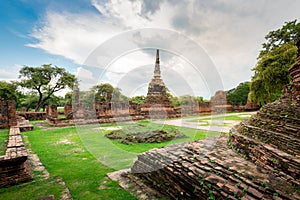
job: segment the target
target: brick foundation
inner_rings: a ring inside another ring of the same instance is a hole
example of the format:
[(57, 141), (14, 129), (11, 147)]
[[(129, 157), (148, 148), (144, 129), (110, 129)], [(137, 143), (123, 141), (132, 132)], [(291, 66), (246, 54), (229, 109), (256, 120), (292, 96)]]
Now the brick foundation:
[(19, 183), (28, 181), (28, 180), (32, 179), (32, 175), (30, 170), (26, 162), (28, 155), (23, 143), (21, 134), (20, 133), (20, 129), (16, 127), (11, 127), (10, 129), (8, 145), (7, 146), (6, 154), (2, 156), (0, 156), (0, 187), (6, 187), (14, 185)]

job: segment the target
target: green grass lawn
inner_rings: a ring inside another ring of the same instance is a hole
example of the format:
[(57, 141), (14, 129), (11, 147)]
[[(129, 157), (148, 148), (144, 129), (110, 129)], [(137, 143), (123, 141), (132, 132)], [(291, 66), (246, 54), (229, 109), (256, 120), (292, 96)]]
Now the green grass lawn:
[[(73, 198), (76, 199), (135, 199), (126, 191), (118, 187), (118, 183), (109, 180), (105, 185), (109, 188), (100, 190), (99, 187), (105, 176), (109, 172), (115, 171), (109, 168), (97, 161), (97, 160), (83, 145), (75, 127), (69, 128), (62, 128), (44, 131), (35, 127), (34, 131), (24, 133), (26, 134), (30, 142), (32, 150), (37, 153), (45, 167), (52, 176), (62, 177), (70, 191)], [(95, 137), (99, 137), (99, 135), (95, 135), (91, 130), (91, 134)]]
[[(105, 130), (100, 130), (99, 126), (87, 126), (63, 128), (58, 128), (50, 130), (43, 130), (37, 127), (32, 131), (22, 133), (30, 143), (30, 147), (39, 157), (45, 167), (51, 175), (50, 179), (44, 180), (36, 179), (31, 182), (8, 188), (0, 189), (0, 199), (18, 199), (22, 200), (35, 199), (52, 194), (55, 195), (55, 199), (59, 199), (62, 190), (62, 186), (56, 183), (58, 178), (62, 178), (69, 189), (73, 199), (136, 199), (125, 190), (120, 188), (117, 182), (105, 178), (106, 174), (117, 170), (131, 167), (137, 155), (143, 152), (153, 148), (165, 146), (177, 142), (189, 141), (212, 136), (220, 133), (197, 130), (189, 128), (176, 127), (188, 137), (160, 143), (143, 144), (143, 143), (127, 145), (121, 143), (116, 140), (110, 140), (103, 136), (111, 131)], [(141, 129), (147, 130), (154, 129), (162, 129), (166, 130), (172, 128), (170, 125), (165, 125), (155, 124), (149, 121), (141, 121), (137, 124), (142, 124)], [(105, 189), (99, 189), (99, 187), (105, 179)], [(130, 128), (131, 124), (126, 123), (118, 125), (125, 126)], [(108, 127), (116, 124), (106, 124), (100, 127)]]
[(59, 184), (59, 179), (56, 177), (50, 177), (50, 178), (46, 180), (38, 179), (38, 178), (28, 183), (22, 184), (15, 186), (7, 188), (1, 188), (0, 191), (0, 199), (3, 200), (36, 200), (42, 197), (53, 195), (55, 196), (55, 199), (59, 199), (60, 196), (63, 190), (63, 186)]
[(8, 141), (9, 137), (9, 129), (0, 129), (0, 155), (4, 155), (6, 151), (7, 145), (6, 141)]
[(205, 117), (198, 119), (188, 120), (191, 122), (197, 122), (204, 123), (210, 120), (214, 121), (214, 120), (218, 121), (216, 120), (224, 120), (224, 121), (226, 120), (241, 121), (245, 119), (251, 118), (250, 117), (253, 113), (254, 112), (250, 112), (248, 113), (242, 113), (238, 114), (234, 113), (227, 113), (226, 115), (222, 116), (214, 117), (213, 115), (206, 117)]

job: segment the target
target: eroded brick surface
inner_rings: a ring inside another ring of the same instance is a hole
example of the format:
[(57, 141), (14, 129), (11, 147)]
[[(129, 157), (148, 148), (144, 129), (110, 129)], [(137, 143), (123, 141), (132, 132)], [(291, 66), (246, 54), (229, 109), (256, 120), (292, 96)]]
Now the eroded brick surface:
[(9, 186), (14, 185), (21, 182), (25, 182), (33, 178), (30, 170), (26, 162), (28, 155), (27, 150), (25, 149), (21, 134), (20, 133), (20, 129), (17, 127), (11, 127), (10, 129), (8, 145), (7, 146), (6, 154), (2, 156), (0, 156), (0, 187), (5, 187)]
[[(161, 193), (168, 199), (272, 199), (300, 199), (300, 157), (299, 155), (300, 149), (300, 55), (300, 50), (297, 61), (290, 69), (290, 73), (294, 81), (285, 88), (283, 96), (275, 102), (266, 105), (255, 115), (232, 128), (229, 135), (224, 135), (218, 138), (211, 138), (188, 143), (175, 144), (164, 148), (156, 149), (151, 150), (140, 155), (131, 170), (133, 175)], [(297, 43), (299, 50), (300, 48), (300, 39)]]

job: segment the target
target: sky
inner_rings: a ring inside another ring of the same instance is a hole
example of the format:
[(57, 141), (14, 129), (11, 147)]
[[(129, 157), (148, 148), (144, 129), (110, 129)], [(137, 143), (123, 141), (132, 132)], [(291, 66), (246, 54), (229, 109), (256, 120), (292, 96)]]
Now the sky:
[(108, 82), (115, 86), (120, 88), (125, 95), (132, 96), (146, 94), (147, 86), (153, 75), (156, 49), (161, 49), (160, 54), (162, 77), (169, 90), (177, 96), (188, 94), (210, 98), (217, 89), (228, 90), (235, 87), (242, 82), (251, 80), (253, 73), (251, 69), (255, 66), (257, 57), (266, 34), (281, 27), (284, 23), (295, 19), (299, 20), (300, 14), (299, 9), (300, 1), (296, 0), (201, 0), (107, 0), (0, 0), (0, 7), (0, 80), (17, 80), (18, 72), (24, 65), (37, 67), (43, 64), (50, 64), (66, 68), (68, 72), (75, 74), (80, 81), (81, 90), (86, 90), (96, 84)]

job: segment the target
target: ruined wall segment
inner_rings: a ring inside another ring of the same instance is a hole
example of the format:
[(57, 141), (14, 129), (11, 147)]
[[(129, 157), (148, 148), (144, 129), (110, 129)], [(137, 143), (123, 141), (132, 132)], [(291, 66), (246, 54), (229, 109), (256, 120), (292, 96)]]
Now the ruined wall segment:
[(9, 139), (7, 147), (6, 154), (1, 156), (0, 157), (0, 188), (9, 186), (28, 181), (28, 180), (32, 179), (32, 175), (29, 167), (27, 163), (26, 162), (28, 155), (27, 150), (25, 149), (21, 134), (20, 133), (20, 129), (17, 127), (11, 127), (10, 130), (9, 135)]
[[(285, 86), (283, 96), (277, 100), (262, 107), (257, 114), (253, 116), (248, 120), (243, 122), (232, 129), (230, 139), (231, 144), (234, 148), (239, 150), (253, 161), (263, 167), (272, 169), (277, 168), (288, 175), (296, 179), (300, 179), (300, 161), (299, 157), (300, 153), (300, 78), (300, 56), (298, 53), (297, 61), (293, 64), (289, 70), (292, 79), (292, 83)], [(298, 39), (297, 44), (299, 50), (300, 48), (300, 40)], [(299, 185), (298, 180), (296, 185)]]
[(17, 124), (16, 117), (16, 112), (15, 101), (11, 100), (5, 100), (5, 99), (0, 97), (0, 128), (9, 128), (10, 126), (14, 126)]

